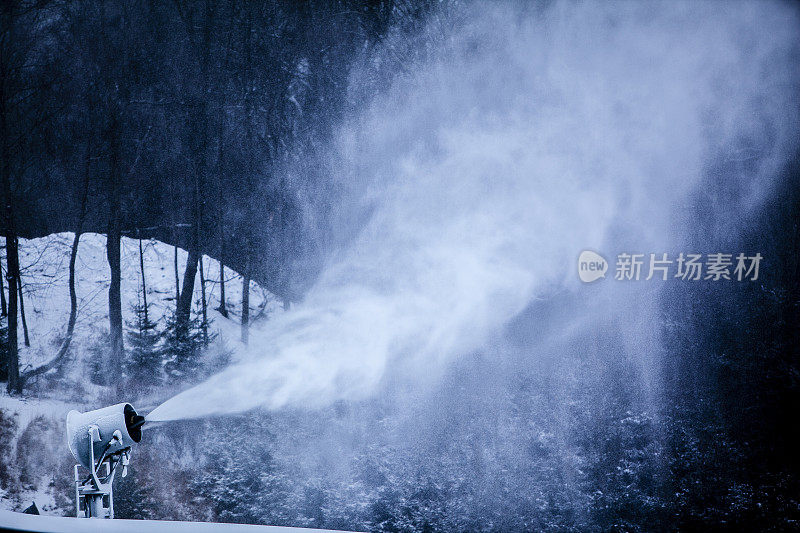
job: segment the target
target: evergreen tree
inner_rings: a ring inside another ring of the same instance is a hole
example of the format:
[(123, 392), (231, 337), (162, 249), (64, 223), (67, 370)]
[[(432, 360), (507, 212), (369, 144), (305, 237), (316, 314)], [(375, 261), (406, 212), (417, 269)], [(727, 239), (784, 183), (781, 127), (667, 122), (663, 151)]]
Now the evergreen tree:
[(195, 380), (199, 375), (202, 364), (201, 359), (204, 350), (212, 338), (205, 335), (203, 330), (207, 330), (208, 324), (195, 314), (187, 321), (180, 320), (174, 313), (168, 320), (163, 349), (166, 361), (165, 370), (169, 380), (174, 382)]
[(297, 513), (297, 501), (292, 498), (291, 490), (293, 486), (286, 473), (278, 465), (273, 454), (274, 438), (268, 421), (260, 420), (257, 414), (245, 417), (209, 424), (203, 429), (204, 452), (202, 468), (193, 473), (190, 482), (192, 492), (197, 495), (212, 512), (214, 521), (233, 523), (250, 523), (276, 525), (309, 525)]
[(126, 353), (125, 370), (127, 379), (138, 386), (154, 387), (162, 382), (162, 350), (159, 345), (162, 339), (162, 333), (158, 331), (157, 324), (149, 319), (147, 306), (140, 303), (134, 306), (135, 322), (129, 323), (128, 342), (131, 349)]
[(151, 496), (152, 488), (152, 478), (145, 473), (139, 471), (133, 464), (129, 469), (127, 476), (123, 478), (120, 471), (116, 478), (116, 486), (114, 490), (114, 496), (115, 518), (145, 520), (154, 518), (154, 507), (159, 503)]
[(87, 350), (89, 354), (87, 369), (88, 375), (91, 383), (95, 385), (107, 385), (109, 384), (105, 370), (105, 362), (110, 346), (108, 339), (108, 333), (104, 332), (100, 337), (95, 339), (93, 343), (89, 345)]

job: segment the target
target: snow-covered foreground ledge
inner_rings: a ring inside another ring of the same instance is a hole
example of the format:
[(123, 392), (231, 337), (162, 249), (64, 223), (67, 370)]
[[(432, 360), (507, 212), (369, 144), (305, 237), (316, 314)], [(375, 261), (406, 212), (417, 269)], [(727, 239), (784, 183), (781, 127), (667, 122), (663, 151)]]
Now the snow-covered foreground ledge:
[(330, 530), (272, 526), (194, 522), (115, 519), (111, 521), (103, 519), (93, 519), (32, 515), (0, 510), (0, 528), (13, 531), (53, 533), (92, 532), (105, 532), (112, 530), (116, 533), (155, 532), (180, 533), (184, 532), (233, 533), (321, 533), (334, 531)]

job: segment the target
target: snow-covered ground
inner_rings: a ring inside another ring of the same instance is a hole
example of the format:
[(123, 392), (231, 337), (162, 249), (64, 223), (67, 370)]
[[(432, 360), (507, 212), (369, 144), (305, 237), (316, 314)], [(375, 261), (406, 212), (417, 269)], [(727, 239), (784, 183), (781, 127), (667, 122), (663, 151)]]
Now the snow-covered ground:
[(50, 533), (69, 533), (104, 532), (112, 530), (116, 533), (144, 532), (195, 533), (199, 532), (204, 533), (336, 533), (332, 530), (327, 530), (272, 526), (240, 524), (142, 520), (115, 520), (113, 526), (102, 520), (34, 516), (0, 511), (0, 524), (4, 524), (16, 531), (46, 531)]
[[(20, 239), (20, 257), (25, 311), (31, 346), (25, 347), (20, 323), (20, 362), (22, 371), (39, 365), (51, 359), (57, 352), (64, 335), (69, 314), (68, 268), (73, 234), (66, 232), (33, 239)], [(83, 356), (85, 347), (108, 332), (108, 305), (107, 301), (110, 273), (107, 263), (104, 234), (86, 233), (81, 236), (76, 265), (76, 290), (78, 297), (78, 312), (71, 352), (79, 361)], [(238, 273), (225, 268), (227, 320), (216, 309), (220, 303), (219, 262), (207, 256), (203, 256), (208, 314), (212, 329), (234, 354), (241, 349), (240, 330), (242, 279)], [(142, 241), (147, 299), (151, 321), (164, 320), (175, 308), (174, 247), (159, 241), (147, 239)], [(139, 240), (123, 237), (121, 249), (123, 318), (126, 324), (134, 319), (133, 306), (142, 299), (142, 279), (139, 258)], [(277, 298), (251, 281), (250, 316), (263, 318), (280, 311)], [(188, 252), (178, 248), (178, 265), (181, 282)], [(201, 294), (198, 271), (194, 292), (194, 308), (199, 310)], [(77, 369), (82, 367), (78, 364), (70, 366)]]

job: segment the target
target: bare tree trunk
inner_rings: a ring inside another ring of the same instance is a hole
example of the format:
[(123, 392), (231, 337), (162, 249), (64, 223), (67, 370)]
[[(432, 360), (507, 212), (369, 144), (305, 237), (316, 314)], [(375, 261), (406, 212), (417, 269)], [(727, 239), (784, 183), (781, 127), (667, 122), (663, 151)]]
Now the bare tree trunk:
[[(218, 152), (216, 173), (216, 177), (218, 197), (218, 222), (219, 244), (220, 294), (220, 302), (218, 310), (223, 317), (227, 318), (228, 314), (226, 306), (225, 287), (224, 260), (225, 249), (224, 222), (224, 195), (222, 179), (222, 175), (224, 168), (224, 152), (223, 143), (225, 118), (224, 107), (220, 101), (218, 119), (219, 123), (218, 140)], [(227, 55), (226, 57), (226, 67), (227, 65)]]
[(226, 306), (225, 285), (225, 275), (224, 271), (225, 267), (222, 259), (219, 260), (220, 276), (220, 304), (218, 310), (223, 317), (227, 318), (228, 314)]
[(22, 385), (19, 376), (19, 367), (17, 329), (17, 276), (19, 272), (18, 254), (14, 215), (14, 203), (12, 195), (10, 157), (9, 104), (13, 96), (12, 90), (9, 86), (10, 75), (8, 63), (5, 59), (7, 50), (5, 48), (13, 42), (15, 7), (15, 3), (4, 3), (0, 18), (1, 42), (4, 46), (0, 53), (0, 113), (0, 140), (2, 147), (0, 158), (4, 207), (7, 268), (7, 277), (9, 286), (8, 329), (8, 348), (6, 364), (8, 378), (7, 389), (9, 393), (21, 393)]
[[(183, 283), (176, 313), (176, 319), (179, 325), (186, 326), (189, 322), (195, 281), (198, 265), (202, 256), (200, 245), (200, 235), (202, 223), (202, 213), (200, 205), (200, 182), (205, 164), (201, 162), (199, 166), (200, 170), (194, 174), (192, 193), (192, 215), (193, 222), (189, 244), (188, 257), (184, 273)], [(199, 124), (200, 120), (196, 118), (195, 123), (205, 132), (205, 126)], [(200, 145), (205, 146), (202, 140)], [(205, 133), (200, 135), (205, 138)], [(206, 157), (200, 157), (203, 161)]]
[(109, 222), (107, 234), (107, 258), (111, 274), (108, 296), (110, 333), (109, 338), (111, 351), (106, 370), (106, 378), (109, 383), (116, 382), (124, 357), (122, 312), (121, 303), (121, 266), (120, 262), (121, 232), (119, 216), (121, 199), (120, 184), (120, 159), (119, 118), (113, 115), (109, 133), (110, 150), (109, 195)]
[(180, 297), (180, 282), (178, 264), (178, 248), (176, 244), (174, 247), (174, 264), (175, 286), (175, 291), (176, 297), (175, 295), (176, 307)]
[(4, 201), (5, 229), (7, 268), (7, 277), (9, 289), (8, 312), (8, 347), (6, 365), (8, 377), (7, 389), (8, 393), (22, 393), (22, 385), (19, 375), (19, 370), (17, 308), (17, 299), (19, 264), (18, 252), (14, 216), (14, 208), (11, 187), (11, 172), (9, 160), (10, 152), (7, 131), (7, 115), (5, 107), (6, 100), (4, 95), (0, 94), (0, 128), (2, 128), (2, 167), (2, 182)]
[(77, 315), (77, 295), (75, 285), (75, 265), (79, 246), (79, 242), (82, 232), (82, 219), (79, 227), (75, 234), (71, 249), (69, 268), (69, 282), (70, 304), (70, 311), (64, 344), (61, 349), (62, 352), (65, 352), (69, 345), (73, 334)]
[[(85, 206), (82, 210), (81, 218), (79, 222), (77, 231), (75, 233), (71, 249), (69, 267), (69, 283), (70, 305), (70, 312), (65, 337), (56, 359), (60, 359), (67, 351), (71, 342), (77, 317), (77, 295), (75, 285), (75, 267), (80, 238), (82, 233), (82, 228), (85, 210)], [(84, 194), (84, 207), (86, 197)]]
[(73, 335), (77, 314), (77, 295), (75, 285), (75, 266), (78, 250), (80, 237), (81, 237), (86, 216), (91, 172), (91, 145), (87, 145), (84, 179), (81, 197), (80, 209), (78, 222), (71, 250), (69, 268), (70, 314), (67, 327), (66, 336), (61, 348), (57, 357), (59, 358), (65, 354), (70, 344)]
[(249, 340), (249, 306), (250, 268), (249, 264), (250, 262), (249, 257), (246, 261), (243, 277), (242, 292), (242, 302), (241, 325), (241, 339), (244, 344), (247, 345)]
[[(214, 21), (214, 8), (212, 3), (207, 3), (206, 8), (202, 39), (198, 39), (197, 45), (201, 46), (199, 63), (202, 87), (200, 96), (191, 111), (190, 118), (196, 142), (194, 175), (192, 191), (192, 215), (193, 225), (189, 244), (187, 264), (184, 273), (183, 284), (177, 308), (176, 319), (179, 325), (187, 325), (189, 320), (195, 280), (198, 263), (202, 255), (200, 234), (202, 230), (201, 188), (207, 171), (208, 131), (207, 121), (208, 119), (206, 94), (208, 95), (211, 36), (211, 32)], [(186, 29), (191, 33), (196, 30), (190, 27)]]
[[(176, 313), (176, 319), (179, 324), (184, 325), (188, 324), (191, 308), (195, 280), (199, 258), (199, 251), (197, 243), (191, 243), (184, 274), (183, 282), (178, 301)], [(195, 241), (196, 237), (191, 239)]]
[(8, 348), (6, 365), (8, 377), (7, 389), (8, 393), (22, 393), (22, 385), (19, 374), (17, 307), (17, 274), (19, 270), (18, 261), (18, 252), (13, 221), (13, 203), (11, 199), (10, 189), (7, 176), (4, 180), (4, 190), (6, 201), (6, 248), (8, 271), (7, 277), (9, 289), (8, 312)]
[[(142, 293), (144, 309), (144, 314), (145, 322), (149, 321), (148, 320), (148, 311), (146, 283), (144, 264), (143, 260), (143, 256), (142, 239), (140, 238), (138, 239), (139, 251), (140, 267), (142, 282)], [(139, 231), (137, 228), (137, 234)]]
[[(2, 296), (3, 311), (2, 315), (3, 317), (7, 316), (6, 302), (5, 297), (5, 290), (3, 280), (4, 276), (4, 272), (0, 263), (0, 296)], [(8, 373), (6, 367), (7, 363), (5, 355), (1, 355), (0, 358), (0, 381), (7, 381), (8, 377)]]
[[(219, 216), (218, 227), (220, 244), (219, 259), (220, 302), (217, 309), (223, 317), (228, 318), (228, 313), (226, 305), (225, 284), (225, 274), (224, 257), (225, 249), (224, 228), (222, 203), (223, 197), (221, 179), (218, 184), (220, 190), (219, 195), (219, 209), (218, 218)], [(222, 150), (220, 150), (220, 158), (221, 154)]]
[(5, 294), (5, 289), (3, 279), (3, 273), (2, 264), (0, 264), (0, 303), (1, 307), (0, 312), (0, 317), (4, 317), (7, 316), (7, 304)]
[(200, 241), (201, 221), (199, 191), (200, 185), (199, 183), (200, 177), (195, 173), (192, 195), (192, 202), (193, 224), (189, 244), (188, 257), (184, 272), (183, 283), (177, 307), (176, 319), (180, 325), (187, 325), (189, 320), (194, 288), (198, 265), (201, 257)]
[[(201, 140), (200, 143), (202, 156), (199, 157), (199, 162), (194, 176), (192, 190), (192, 205), (191, 209), (193, 223), (190, 232), (187, 262), (184, 271), (184, 276), (176, 313), (176, 320), (179, 326), (186, 326), (189, 321), (195, 281), (199, 261), (201, 257), (200, 240), (201, 222), (200, 197), (200, 180), (205, 168), (205, 141)], [(198, 110), (193, 110), (195, 127), (204, 132), (205, 126), (199, 117), (206, 114)], [(200, 133), (200, 139), (205, 138), (205, 133)]]
[(111, 280), (108, 294), (110, 337), (109, 335), (111, 354), (108, 362), (107, 377), (111, 383), (115, 381), (113, 377), (121, 365), (124, 355), (122, 328), (121, 293), (120, 234), (118, 229), (109, 228), (107, 243), (107, 258), (111, 272)]
[(207, 306), (205, 286), (204, 262), (202, 255), (199, 262), (201, 293), (202, 316), (203, 318), (202, 326), (204, 342), (207, 346), (209, 340), (207, 328), (208, 324), (207, 319)]
[(26, 319), (24, 307), (24, 301), (22, 285), (21, 279), (21, 275), (19, 272), (17, 276), (19, 304), (21, 319), (23, 327), (24, 339), (24, 343), (26, 347), (30, 347), (30, 341)]
[[(40, 366), (25, 373), (21, 378), (23, 384), (29, 380), (33, 376), (44, 373), (55, 367), (60, 362), (67, 352), (73, 336), (77, 315), (77, 296), (75, 288), (75, 266), (81, 233), (85, 215), (86, 193), (84, 193), (80, 217), (77, 230), (72, 243), (69, 266), (70, 315), (68, 321), (65, 338), (56, 356), (48, 362)], [(88, 177), (87, 184), (85, 191), (88, 189)]]

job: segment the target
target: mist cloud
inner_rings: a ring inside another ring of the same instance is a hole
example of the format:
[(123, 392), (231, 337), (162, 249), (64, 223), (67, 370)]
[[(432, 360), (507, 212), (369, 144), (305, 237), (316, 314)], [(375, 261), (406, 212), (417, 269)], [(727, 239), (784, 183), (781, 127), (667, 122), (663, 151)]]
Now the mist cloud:
[(415, 66), (340, 129), (330, 155), (329, 169), (346, 192), (340, 211), (371, 213), (354, 238), (333, 256), (302, 304), (251, 333), (250, 348), (238, 363), (159, 406), (147, 419), (166, 420), (238, 412), (258, 407), (321, 407), (339, 399), (358, 400), (375, 393), (389, 372), (413, 381), (431, 380), (454, 357), (479, 349), (535, 298), (554, 289), (581, 290), (574, 266), (581, 249), (605, 250), (621, 242), (656, 252), (680, 240), (684, 231), (674, 211), (701, 184), (710, 161), (745, 152), (754, 160), (737, 204), (719, 208), (747, 210), (757, 204), (794, 147), (797, 132), (795, 12), (781, 4), (677, 4), (653, 3), (593, 4), (557, 3), (538, 13), (511, 6), (470, 6), (467, 20), (455, 27), (435, 56)]

